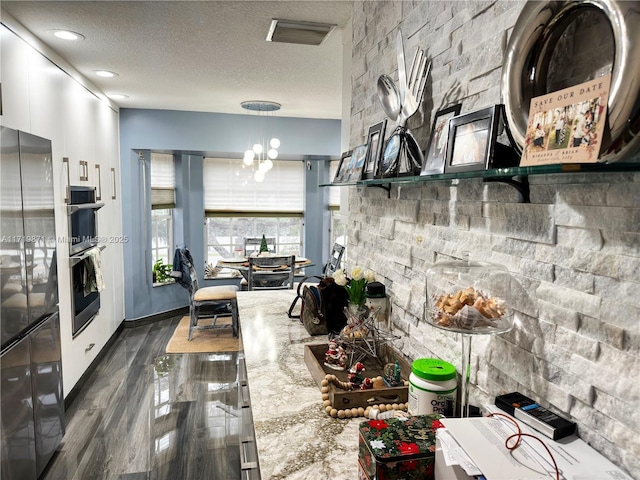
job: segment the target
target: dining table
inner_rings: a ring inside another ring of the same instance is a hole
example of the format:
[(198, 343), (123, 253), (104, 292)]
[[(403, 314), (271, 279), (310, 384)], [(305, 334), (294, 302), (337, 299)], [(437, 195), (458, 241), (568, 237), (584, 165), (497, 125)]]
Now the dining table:
[[(239, 271), (245, 280), (248, 280), (249, 261), (247, 257), (235, 257), (231, 258), (223, 258), (217, 261), (217, 267), (233, 269)], [(304, 257), (300, 257), (296, 256), (295, 262), (296, 270), (316, 265), (311, 260)], [(281, 256), (276, 254), (275, 254), (271, 256)], [(282, 254), (285, 256), (288, 254)], [(260, 267), (263, 269), (266, 267)]]

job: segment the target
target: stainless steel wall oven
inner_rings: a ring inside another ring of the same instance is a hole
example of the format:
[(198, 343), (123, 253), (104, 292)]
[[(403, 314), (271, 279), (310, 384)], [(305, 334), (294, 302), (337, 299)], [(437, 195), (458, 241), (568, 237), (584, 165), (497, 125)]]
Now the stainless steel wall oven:
[(98, 244), (97, 231), (97, 222), (96, 213), (98, 209), (105, 205), (102, 203), (96, 203), (96, 191), (95, 187), (76, 186), (69, 186), (69, 200), (68, 211), (69, 215), (70, 253), (72, 255), (86, 250)]
[(100, 306), (100, 293), (86, 286), (92, 271), (90, 251), (95, 248), (105, 248), (99, 244), (97, 224), (97, 210), (105, 205), (96, 201), (96, 187), (76, 186), (69, 186), (69, 204), (67, 208), (69, 219), (69, 237), (70, 265), (72, 270), (71, 279), (73, 317), (72, 335), (77, 335), (93, 318), (98, 313)]

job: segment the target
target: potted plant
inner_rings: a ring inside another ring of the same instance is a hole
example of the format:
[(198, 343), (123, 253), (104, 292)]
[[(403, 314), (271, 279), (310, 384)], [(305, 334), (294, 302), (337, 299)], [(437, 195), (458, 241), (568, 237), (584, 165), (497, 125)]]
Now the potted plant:
[(172, 268), (172, 264), (164, 264), (163, 259), (161, 258), (154, 263), (152, 271), (153, 283), (170, 283), (174, 280), (170, 275)]

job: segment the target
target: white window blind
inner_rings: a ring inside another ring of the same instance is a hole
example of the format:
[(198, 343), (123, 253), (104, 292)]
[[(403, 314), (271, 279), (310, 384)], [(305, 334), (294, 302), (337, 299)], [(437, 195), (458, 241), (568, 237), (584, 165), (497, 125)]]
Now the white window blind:
[(151, 153), (151, 166), (150, 170), (151, 182), (151, 199), (152, 209), (163, 209), (175, 207), (175, 172), (174, 159), (173, 155), (169, 154)]
[(256, 182), (253, 178), (253, 167), (244, 167), (242, 159), (204, 158), (204, 200), (206, 212), (297, 212), (302, 213), (304, 208), (304, 167), (302, 161), (273, 161), (273, 168), (266, 173), (263, 182)]
[[(336, 207), (340, 205), (340, 187), (329, 187), (329, 207)], [(338, 168), (341, 160), (331, 160), (329, 166), (329, 179), (328, 183), (332, 182), (335, 177)]]

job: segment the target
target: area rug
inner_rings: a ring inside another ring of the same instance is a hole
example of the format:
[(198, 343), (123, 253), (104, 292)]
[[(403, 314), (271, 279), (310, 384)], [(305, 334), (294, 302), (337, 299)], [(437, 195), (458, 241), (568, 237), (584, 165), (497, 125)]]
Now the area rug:
[[(241, 338), (233, 338), (231, 327), (222, 329), (194, 330), (192, 340), (188, 341), (189, 325), (189, 316), (184, 316), (180, 321), (166, 347), (166, 353), (205, 353), (231, 351), (239, 351), (242, 347)], [(231, 324), (231, 317), (218, 318), (217, 325)], [(199, 322), (199, 325), (210, 323), (212, 319), (204, 319)]]

